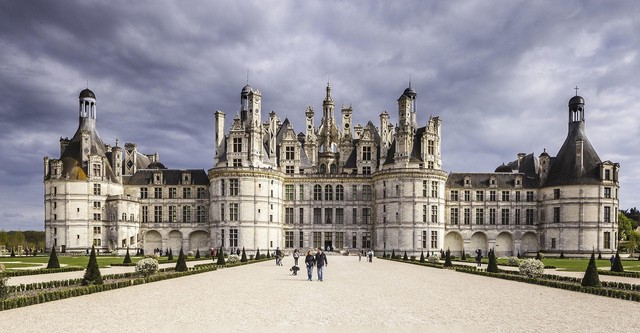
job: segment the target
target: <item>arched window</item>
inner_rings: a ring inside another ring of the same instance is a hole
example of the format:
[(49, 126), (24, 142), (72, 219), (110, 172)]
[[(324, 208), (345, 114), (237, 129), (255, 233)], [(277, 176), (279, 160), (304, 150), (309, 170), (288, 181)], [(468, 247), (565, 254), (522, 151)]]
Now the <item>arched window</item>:
[(320, 167), (319, 173), (324, 174), (326, 173), (326, 166), (325, 164), (321, 164)]
[(331, 164), (330, 167), (330, 173), (332, 174), (336, 174), (337, 172), (337, 168), (335, 164)]
[(322, 200), (322, 187), (319, 185), (314, 185), (314, 191), (313, 189), (314, 195), (314, 200)]
[(333, 200), (333, 189), (331, 185), (326, 185), (325, 188), (325, 200), (329, 201), (332, 200)]
[(344, 199), (344, 189), (343, 185), (337, 185), (336, 188), (336, 200), (339, 201), (343, 201)]

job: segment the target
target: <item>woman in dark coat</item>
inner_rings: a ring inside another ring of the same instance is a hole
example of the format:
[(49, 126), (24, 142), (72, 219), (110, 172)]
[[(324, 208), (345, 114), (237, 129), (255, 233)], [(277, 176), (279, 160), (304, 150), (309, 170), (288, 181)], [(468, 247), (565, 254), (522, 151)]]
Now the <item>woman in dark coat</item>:
[(315, 257), (311, 252), (310, 250), (306, 253), (305, 262), (307, 269), (308, 281), (312, 281), (313, 268), (315, 265)]

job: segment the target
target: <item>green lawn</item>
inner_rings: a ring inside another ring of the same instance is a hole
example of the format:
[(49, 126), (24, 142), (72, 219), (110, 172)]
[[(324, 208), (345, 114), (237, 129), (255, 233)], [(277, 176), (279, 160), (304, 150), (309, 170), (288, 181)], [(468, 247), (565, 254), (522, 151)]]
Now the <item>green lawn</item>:
[[(545, 266), (555, 266), (558, 270), (574, 271), (578, 271), (585, 272), (589, 261), (587, 258), (583, 259), (566, 259), (550, 258), (546, 258), (542, 260)], [(636, 260), (622, 260), (623, 268), (624, 266), (625, 271), (640, 271), (640, 261)], [(596, 264), (599, 269), (607, 269), (610, 267), (610, 263), (609, 259), (604, 259), (600, 260), (596, 260)], [(507, 264), (507, 259), (498, 259), (498, 264)]]
[[(35, 266), (36, 263), (43, 264), (47, 264), (50, 256), (25, 257), (19, 256), (21, 257), (0, 257), (0, 263), (4, 264), (6, 268), (24, 267)], [(58, 256), (59, 262), (61, 266), (66, 264), (67, 266), (86, 267), (90, 256)], [(100, 269), (115, 263), (120, 265), (124, 260), (124, 256), (98, 256), (97, 259)], [(144, 257), (131, 256), (132, 263), (135, 263)], [(167, 257), (160, 257), (158, 260), (160, 264), (167, 262)], [(178, 256), (174, 254), (174, 263)], [(5, 264), (7, 262), (15, 262), (17, 263)]]

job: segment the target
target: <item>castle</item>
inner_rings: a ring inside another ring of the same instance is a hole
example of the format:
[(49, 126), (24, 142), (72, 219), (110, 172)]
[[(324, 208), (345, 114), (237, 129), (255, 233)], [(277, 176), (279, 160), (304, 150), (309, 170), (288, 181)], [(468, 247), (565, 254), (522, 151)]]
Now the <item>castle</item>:
[(203, 251), (222, 246), (227, 251), (244, 247), (248, 251), (281, 248), (287, 250), (322, 247), (338, 250), (374, 249), (377, 253), (394, 250), (413, 254), (437, 252), (448, 248), (455, 255), (494, 248), (498, 255), (524, 255), (542, 251), (552, 254), (614, 253), (617, 249), (619, 164), (601, 160), (587, 138), (585, 131), (585, 100), (577, 94), (568, 101), (568, 137), (554, 158), (545, 151), (539, 155), (519, 153), (513, 162), (498, 166), (494, 173), (448, 173), (442, 170), (441, 149), (442, 120), (437, 116), (419, 122), (416, 91), (409, 85), (398, 99), (397, 124), (392, 124), (386, 111), (380, 114), (377, 127), (373, 122), (352, 126), (353, 107), (342, 107), (340, 124), (335, 120), (331, 86), (327, 84), (320, 123), (316, 128), (314, 108), (307, 106), (305, 131), (296, 133), (288, 119), (281, 120), (273, 111), (263, 123), (260, 92), (247, 85), (240, 92), (240, 109), (227, 132), (224, 112), (215, 112), (215, 155), (212, 169), (168, 169), (160, 162), (157, 154), (141, 154), (132, 143), (111, 146), (103, 143), (96, 130), (97, 98), (91, 90), (85, 89), (79, 95), (79, 126), (73, 138), (60, 138), (60, 159), (44, 158), (44, 195), (46, 245), (64, 252), (83, 252), (94, 244), (99, 250), (122, 252), (127, 248), (143, 249), (146, 254), (156, 249)]

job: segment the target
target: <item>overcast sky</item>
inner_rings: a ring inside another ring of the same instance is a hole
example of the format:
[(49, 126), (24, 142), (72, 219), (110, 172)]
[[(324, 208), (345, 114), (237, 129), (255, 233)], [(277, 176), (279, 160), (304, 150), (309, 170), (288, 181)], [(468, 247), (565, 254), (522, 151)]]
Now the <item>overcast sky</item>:
[(640, 206), (640, 84), (640, 1), (614, 1), (174, 1), (0, 1), (0, 228), (7, 230), (43, 230), (43, 157), (59, 158), (59, 138), (73, 136), (78, 124), (78, 95), (87, 85), (97, 96), (97, 129), (105, 144), (135, 142), (142, 153), (160, 153), (160, 160), (169, 168), (210, 169), (213, 163), (214, 111), (223, 110), (230, 121), (239, 110), (241, 89), (247, 81), (263, 93), (263, 121), (271, 110), (292, 122), (296, 132), (304, 131), (304, 112), (307, 105), (313, 106), (319, 124), (326, 83), (330, 80), (338, 118), (340, 105), (353, 105), (354, 124), (370, 121), (379, 126), (379, 114), (387, 109), (393, 123), (397, 123), (397, 100), (410, 81), (418, 94), (418, 123), (423, 126), (431, 115), (442, 117), (442, 150), (444, 170), (452, 172), (492, 172), (498, 165), (514, 160), (519, 152), (539, 154), (545, 149), (554, 157), (567, 135), (568, 100), (577, 92), (586, 99), (586, 133), (601, 159), (621, 163), (620, 206), (624, 209)]

